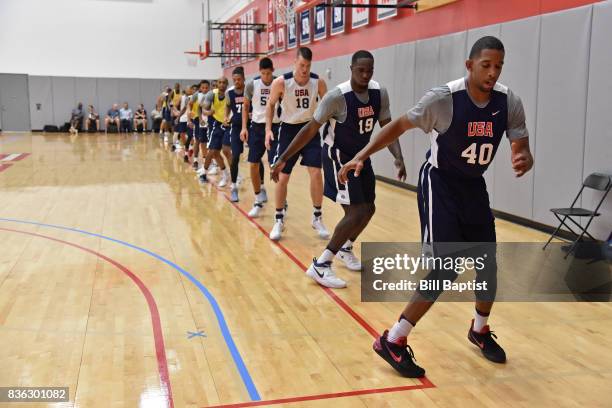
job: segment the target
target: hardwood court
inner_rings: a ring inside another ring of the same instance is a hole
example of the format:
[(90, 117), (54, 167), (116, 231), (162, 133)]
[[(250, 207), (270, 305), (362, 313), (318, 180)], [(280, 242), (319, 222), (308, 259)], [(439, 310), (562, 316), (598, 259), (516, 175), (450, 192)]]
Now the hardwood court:
[[(371, 351), (372, 333), (389, 326), (404, 304), (360, 303), (359, 275), (338, 266), (338, 274), (350, 284), (346, 290), (324, 291), (304, 275), (301, 268), (325, 247), (309, 226), (311, 210), (305, 171), (298, 169), (289, 188), (287, 230), (279, 247), (244, 215), (253, 202), (248, 178), (241, 185), (241, 202), (236, 207), (211, 184), (200, 186), (191, 167), (161, 145), (156, 135), (5, 134), (0, 135), (0, 154), (31, 153), (0, 172), (0, 360), (0, 384), (4, 386), (69, 386), (71, 402), (62, 406), (97, 407), (200, 407), (261, 401), (293, 407), (520, 406), (609, 406), (612, 360), (610, 349), (612, 306), (608, 303), (499, 303), (490, 322), (509, 356), (508, 364), (500, 367), (486, 361), (466, 339), (473, 305), (465, 303), (438, 303), (411, 334), (411, 345), (429, 377), (422, 381), (401, 378)], [(365, 241), (418, 241), (419, 225), (415, 193), (378, 183), (377, 213), (361, 240)], [(543, 241), (547, 235), (500, 220), (496, 221), (499, 241)], [(325, 200), (324, 217), (330, 230), (340, 217), (341, 209)], [(267, 232), (272, 225), (273, 202), (269, 203), (257, 223)], [(273, 198), (273, 187), (267, 182), (269, 196)], [(249, 175), (244, 164), (240, 173)]]

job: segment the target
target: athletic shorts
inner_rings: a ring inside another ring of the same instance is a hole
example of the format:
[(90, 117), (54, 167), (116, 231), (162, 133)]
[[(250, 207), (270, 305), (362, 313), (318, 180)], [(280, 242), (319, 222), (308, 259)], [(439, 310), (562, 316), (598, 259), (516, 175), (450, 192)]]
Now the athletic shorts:
[(347, 205), (365, 203), (374, 203), (375, 199), (375, 189), (376, 181), (371, 162), (369, 159), (364, 162), (364, 166), (360, 173), (359, 177), (355, 177), (353, 171), (348, 174), (348, 181), (345, 185), (338, 182), (338, 173), (343, 165), (353, 158), (341, 152), (335, 147), (324, 143), (322, 150), (322, 165), (324, 172), (324, 195), (330, 199), (342, 205)]
[(223, 144), (223, 140), (225, 135), (225, 129), (222, 125), (222, 123), (215, 120), (213, 123), (211, 128), (209, 128), (209, 133), (208, 149), (215, 150), (221, 150)]
[[(248, 163), (259, 163), (266, 152), (265, 143), (265, 124), (261, 123), (255, 123), (253, 122), (249, 128), (248, 143), (249, 150), (248, 157)], [(272, 164), (276, 153), (278, 142), (278, 134), (279, 126), (273, 123), (272, 130), (274, 137), (270, 143), (271, 149), (267, 152), (269, 164)]]
[[(303, 166), (319, 168), (322, 168), (321, 155), (321, 138), (319, 133), (303, 147), (303, 148), (292, 157), (288, 159), (282, 172), (290, 175), (300, 156), (302, 157), (300, 164)], [(298, 133), (307, 123), (293, 124), (281, 123), (279, 130), (279, 144), (278, 144), (276, 156), (280, 156), (288, 147)]]

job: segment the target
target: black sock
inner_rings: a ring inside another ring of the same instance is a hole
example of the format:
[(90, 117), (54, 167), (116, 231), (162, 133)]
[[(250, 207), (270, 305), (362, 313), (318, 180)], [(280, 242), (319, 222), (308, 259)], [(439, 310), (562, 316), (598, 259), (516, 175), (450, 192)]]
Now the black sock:
[(260, 161), (259, 171), (261, 183), (263, 184), (264, 182), (264, 165), (262, 161)]
[(283, 208), (278, 209), (277, 207), (276, 212), (275, 218), (276, 220), (281, 219), (281, 221), (284, 217), (284, 208)]
[(321, 209), (323, 208), (321, 207), (314, 206), (313, 215), (318, 218), (319, 217), (321, 217), (322, 213)]
[(232, 157), (232, 161), (230, 166), (231, 178), (232, 183), (236, 183), (238, 175), (238, 169), (240, 157), (239, 155), (235, 155)]

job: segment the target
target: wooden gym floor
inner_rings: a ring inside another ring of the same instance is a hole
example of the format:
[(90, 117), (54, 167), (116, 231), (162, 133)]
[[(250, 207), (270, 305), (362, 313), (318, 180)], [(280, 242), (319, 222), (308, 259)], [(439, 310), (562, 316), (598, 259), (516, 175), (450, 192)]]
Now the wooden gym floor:
[[(438, 303), (419, 324), (409, 339), (420, 365), (427, 369), (427, 380), (402, 379), (371, 350), (373, 335), (392, 324), (403, 307), (401, 303), (360, 303), (360, 275), (337, 265), (338, 274), (349, 282), (347, 290), (325, 291), (303, 275), (302, 267), (323, 250), (325, 242), (315, 237), (309, 224), (311, 211), (306, 172), (298, 168), (290, 185), (288, 227), (280, 246), (273, 243), (261, 232), (271, 229), (273, 206), (269, 204), (255, 224), (245, 216), (253, 201), (248, 176), (240, 187), (241, 201), (236, 207), (212, 185), (199, 186), (192, 169), (151, 135), (28, 134), (0, 133), (0, 322), (0, 386), (69, 386), (71, 402), (49, 406), (106, 407), (188, 407), (278, 405), (296, 407), (445, 407), (610, 406), (612, 375), (612, 306), (608, 303), (498, 303), (490, 321), (510, 359), (504, 367), (487, 362), (465, 338), (474, 307), (467, 303)], [(419, 225), (415, 193), (378, 183), (377, 213), (361, 241), (419, 241)], [(500, 220), (496, 221), (499, 241), (541, 242), (547, 235)], [(325, 200), (324, 218), (330, 231), (341, 216), (341, 209)], [(248, 175), (246, 166), (241, 163), (241, 174)], [(268, 194), (273, 198), (273, 188), (268, 181)]]

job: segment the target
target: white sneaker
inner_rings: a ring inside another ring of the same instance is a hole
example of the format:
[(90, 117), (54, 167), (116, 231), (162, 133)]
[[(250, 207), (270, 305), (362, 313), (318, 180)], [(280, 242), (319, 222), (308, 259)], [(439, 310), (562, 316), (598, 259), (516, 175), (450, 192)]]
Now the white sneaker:
[(263, 205), (259, 202), (255, 202), (252, 209), (249, 211), (248, 216), (252, 218), (257, 218), (259, 215), (263, 207)]
[(261, 197), (261, 202), (266, 203), (268, 200), (267, 192), (265, 188), (262, 185), (260, 193)]
[(322, 217), (314, 217), (313, 215), (312, 224), (312, 228), (316, 230), (320, 238), (324, 239), (328, 239), (330, 237), (330, 233), (329, 232), (324, 225), (322, 221)]
[(261, 203), (266, 203), (268, 200), (267, 193), (264, 187), (262, 187), (258, 195), (257, 193), (256, 200)]
[(211, 164), (211, 165), (207, 173), (210, 175), (214, 175), (218, 174), (218, 169), (216, 165)]
[(277, 219), (274, 225), (272, 230), (269, 235), (270, 239), (276, 241), (280, 240), (284, 227), (284, 223), (282, 219)]
[(336, 255), (336, 258), (340, 259), (346, 266), (349, 270), (356, 271), (362, 271), (362, 266), (360, 261), (353, 252), (353, 246), (345, 248), (341, 248)]
[(206, 172), (203, 166), (201, 166), (196, 170), (196, 174), (199, 176), (206, 173)]
[(219, 188), (222, 188), (226, 186), (228, 182), (229, 176), (227, 169), (225, 170), (223, 170), (221, 175), (221, 179), (218, 185)]
[(164, 136), (164, 143), (168, 143), (168, 136)]
[(307, 275), (321, 285), (330, 288), (344, 288), (347, 286), (345, 281), (337, 277), (336, 277), (335, 273), (332, 268), (331, 262), (327, 262), (320, 264), (316, 263), (316, 258), (314, 258), (306, 273)]

